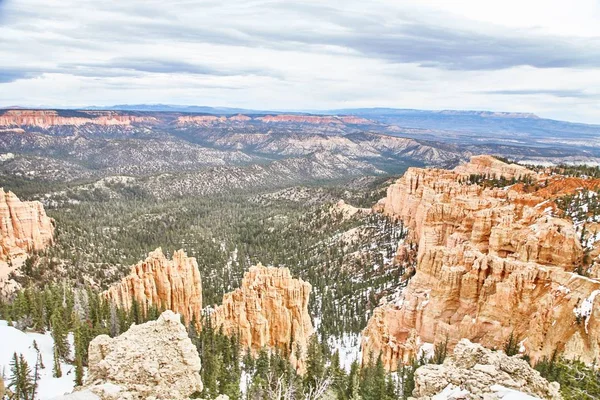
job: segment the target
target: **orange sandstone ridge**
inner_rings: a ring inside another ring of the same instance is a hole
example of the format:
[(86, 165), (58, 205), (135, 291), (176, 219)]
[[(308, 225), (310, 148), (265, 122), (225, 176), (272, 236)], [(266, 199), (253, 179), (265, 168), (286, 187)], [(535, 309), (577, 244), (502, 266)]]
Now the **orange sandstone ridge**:
[(104, 294), (113, 304), (125, 309), (130, 309), (134, 300), (138, 302), (146, 312), (150, 306), (155, 306), (160, 309), (171, 310), (181, 315), (185, 324), (189, 323), (195, 317), (198, 322), (202, 319), (202, 286), (200, 272), (195, 258), (187, 256), (183, 250), (179, 250), (174, 253), (172, 260), (167, 259), (160, 248), (150, 253), (146, 259), (133, 266), (129, 275), (124, 278), (118, 283), (110, 287)]
[(15, 257), (27, 255), (32, 252), (43, 250), (53, 242), (54, 230), (54, 220), (46, 215), (43, 205), (37, 201), (22, 201), (12, 192), (5, 192), (0, 187), (0, 261), (6, 261)]
[[(300, 372), (305, 370), (305, 356), (309, 338), (314, 331), (308, 311), (308, 303), (312, 285), (300, 279), (293, 279), (288, 268), (265, 267), (259, 264), (250, 268), (243, 278), (241, 288), (224, 295), (222, 305), (217, 307), (211, 315), (213, 323), (216, 328), (222, 328), (225, 334), (239, 336), (241, 348), (248, 349), (255, 354), (263, 347), (279, 350), (289, 355), (292, 365)], [(300, 357), (297, 350), (301, 352)]]
[(110, 111), (77, 111), (75, 116), (61, 116), (59, 112), (54, 110), (8, 110), (0, 115), (0, 126), (16, 127), (17, 126), (34, 126), (42, 128), (48, 128), (52, 126), (62, 125), (79, 126), (89, 124), (109, 126), (116, 125), (123, 125), (127, 126), (133, 123), (148, 122), (157, 122), (156, 118), (148, 116), (139, 116)]
[(596, 304), (596, 296), (600, 291), (600, 281), (572, 273), (583, 260), (584, 251), (571, 221), (555, 217), (553, 202), (535, 193), (523, 193), (521, 184), (506, 188), (488, 188), (466, 183), (465, 177), (475, 174), (509, 178), (527, 175), (537, 179), (534, 173), (521, 166), (504, 163), (490, 156), (476, 156), (469, 163), (452, 170), (409, 168), (402, 178), (388, 188), (387, 195), (377, 206), (378, 210), (403, 221), (410, 231), (411, 238), (418, 246), (416, 273), (396, 303), (377, 307), (362, 335), (363, 362), (380, 354), (388, 370), (395, 370), (399, 362), (407, 362), (417, 354), (422, 344), (448, 340), (451, 348), (463, 337), (491, 348), (502, 348), (511, 333), (519, 337), (525, 350), (534, 360), (551, 355), (555, 348), (566, 357), (591, 362), (600, 356), (600, 304)]

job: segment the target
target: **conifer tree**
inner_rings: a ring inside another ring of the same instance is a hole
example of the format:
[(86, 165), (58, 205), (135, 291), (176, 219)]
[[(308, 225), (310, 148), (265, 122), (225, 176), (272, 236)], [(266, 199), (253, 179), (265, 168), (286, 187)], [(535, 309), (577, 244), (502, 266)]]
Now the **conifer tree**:
[(53, 377), (58, 378), (62, 377), (62, 372), (60, 362), (60, 358), (57, 347), (55, 346), (54, 345), (54, 350), (53, 355), (54, 353), (53, 362)]
[(67, 338), (67, 331), (64, 322), (61, 308), (56, 307), (52, 314), (51, 321), (51, 333), (54, 340), (55, 357), (57, 357), (60, 359), (67, 359), (70, 353)]

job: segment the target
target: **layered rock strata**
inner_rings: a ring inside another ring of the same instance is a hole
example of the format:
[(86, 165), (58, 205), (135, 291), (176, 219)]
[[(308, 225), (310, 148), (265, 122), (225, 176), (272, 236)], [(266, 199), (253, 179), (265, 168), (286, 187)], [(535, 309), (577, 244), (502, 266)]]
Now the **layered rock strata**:
[(167, 259), (161, 248), (149, 253), (147, 258), (132, 267), (129, 275), (125, 277), (118, 283), (110, 287), (104, 294), (111, 302), (121, 308), (130, 309), (134, 300), (145, 310), (152, 306), (165, 310), (171, 310), (181, 315), (185, 324), (190, 323), (194, 318), (199, 324), (202, 314), (202, 286), (200, 273), (195, 258), (187, 256), (183, 250), (176, 251), (171, 260)]
[(488, 347), (501, 348), (512, 332), (522, 340), (523, 349), (534, 359), (550, 355), (556, 348), (567, 357), (591, 362), (600, 355), (600, 311), (596, 304), (596, 294), (600, 292), (600, 282), (572, 273), (582, 261), (584, 253), (572, 222), (557, 217), (552, 201), (537, 194), (524, 193), (521, 185), (503, 188), (485, 188), (476, 184), (468, 184), (467, 177), (473, 174), (510, 177), (536, 176), (519, 166), (504, 164), (485, 155), (453, 170), (410, 168), (401, 179), (389, 187), (386, 198), (378, 206), (386, 214), (402, 220), (418, 248), (416, 273), (396, 303), (377, 308), (363, 333), (362, 348), (363, 362), (371, 355), (381, 354), (386, 367), (391, 370), (417, 354), (422, 344), (448, 340), (451, 347), (464, 337)]
[(133, 325), (128, 331), (117, 337), (111, 338), (106, 335), (101, 335), (92, 340), (89, 347), (89, 362), (88, 375), (81, 390), (65, 398), (87, 398), (83, 396), (92, 394), (103, 400), (125, 400), (146, 399), (169, 400), (188, 399), (193, 393), (202, 391), (202, 383), (200, 377), (200, 358), (196, 348), (188, 337), (186, 329), (180, 321), (180, 316), (170, 311), (165, 311), (157, 320), (138, 325)]
[(32, 126), (40, 128), (48, 128), (54, 126), (81, 126), (86, 124), (90, 124), (106, 126), (116, 126), (114, 125), (127, 126), (136, 123), (148, 122), (153, 123), (157, 121), (156, 117), (134, 115), (110, 111), (91, 111), (61, 112), (54, 110), (8, 110), (0, 114), (0, 126), (12, 127), (27, 126)]
[(228, 335), (238, 335), (241, 347), (249, 350), (254, 354), (264, 347), (280, 351), (284, 354), (288, 354), (292, 365), (301, 373), (305, 368), (304, 362), (308, 341), (313, 332), (313, 328), (308, 311), (308, 305), (311, 288), (310, 284), (300, 279), (293, 279), (288, 268), (281, 268), (265, 267), (259, 264), (250, 268), (243, 278), (241, 287), (230, 293), (224, 295), (222, 305), (216, 308), (212, 314), (212, 320), (215, 327), (220, 328)]
[(561, 400), (558, 383), (550, 383), (545, 379), (525, 361), (517, 357), (509, 357), (502, 352), (494, 352), (463, 339), (456, 346), (452, 355), (446, 358), (442, 365), (429, 364), (418, 368), (415, 373), (415, 388), (412, 394), (419, 400), (430, 400), (440, 398), (472, 400), (479, 400), (503, 398), (535, 398), (553, 400)]

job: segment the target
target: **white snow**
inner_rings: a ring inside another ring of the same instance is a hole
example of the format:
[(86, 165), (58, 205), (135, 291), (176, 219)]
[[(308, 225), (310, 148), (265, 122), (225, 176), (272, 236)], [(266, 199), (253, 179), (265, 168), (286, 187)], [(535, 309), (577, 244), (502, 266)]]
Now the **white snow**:
[(422, 356), (427, 359), (431, 359), (433, 357), (435, 348), (434, 344), (430, 343), (423, 343), (420, 347), (418, 353), (417, 359), (421, 359)]
[(443, 391), (433, 396), (431, 400), (444, 400), (463, 399), (467, 395), (471, 393), (468, 390), (462, 389), (459, 387), (452, 384), (449, 384)]
[(589, 297), (584, 300), (579, 306), (574, 308), (573, 313), (578, 317), (585, 317), (585, 330), (587, 334), (588, 328), (589, 319), (592, 314), (593, 309), (593, 305), (596, 295), (600, 294), (600, 290), (596, 290), (591, 293)]
[(361, 334), (343, 334), (343, 337), (329, 337), (328, 344), (332, 350), (337, 350), (339, 355), (340, 365), (346, 372), (350, 372), (351, 365), (355, 361), (360, 361), (360, 352)]
[(9, 326), (6, 321), (0, 320), (0, 372), (4, 371), (7, 381), (11, 380), (10, 364), (14, 353), (23, 354), (33, 373), (37, 358), (37, 354), (33, 346), (33, 341), (35, 340), (42, 356), (42, 360), (45, 368), (39, 371), (40, 375), (39, 386), (36, 399), (41, 400), (48, 400), (60, 395), (71, 392), (74, 386), (75, 370), (74, 366), (65, 363), (61, 363), (61, 367), (63, 375), (61, 378), (52, 378), (53, 354), (53, 340), (49, 332), (44, 334), (28, 332), (26, 333)]
[(532, 396), (523, 392), (512, 389), (507, 388), (501, 385), (494, 385), (490, 387), (491, 390), (496, 392), (496, 396), (500, 399), (505, 400), (540, 400), (540, 398)]

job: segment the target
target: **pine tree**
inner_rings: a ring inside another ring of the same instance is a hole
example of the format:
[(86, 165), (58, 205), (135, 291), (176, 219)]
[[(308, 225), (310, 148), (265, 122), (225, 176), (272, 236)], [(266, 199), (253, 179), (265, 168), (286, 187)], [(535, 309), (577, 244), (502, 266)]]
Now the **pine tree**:
[(360, 368), (358, 363), (355, 359), (351, 365), (351, 367), (348, 379), (348, 385), (346, 395), (347, 400), (362, 400), (360, 393)]
[(52, 315), (51, 320), (51, 333), (54, 340), (54, 345), (55, 353), (59, 359), (68, 359), (70, 351), (67, 339), (67, 332), (64, 323), (63, 315), (62, 310), (58, 307), (56, 307)]
[(439, 365), (443, 363), (447, 355), (448, 345), (448, 339), (447, 335), (445, 339), (443, 342), (439, 342), (435, 345), (434, 350), (434, 354), (432, 359), (431, 362)]
[(519, 349), (520, 347), (519, 343), (520, 341), (518, 337), (514, 333), (514, 331), (512, 331), (504, 346), (504, 350), (505, 354), (509, 356), (513, 356), (519, 353)]
[(83, 383), (83, 367), (85, 351), (84, 348), (85, 344), (85, 340), (81, 323), (77, 320), (74, 333), (75, 360), (75, 375), (74, 380), (76, 386), (81, 386)]
[(60, 362), (60, 358), (57, 347), (55, 346), (54, 345), (53, 370), (53, 377), (58, 378), (62, 377), (62, 372)]
[(39, 377), (34, 378), (30, 367), (22, 354), (18, 355), (15, 352), (10, 365), (12, 377), (8, 386), (13, 391), (13, 399), (18, 400), (33, 400), (35, 396), (37, 388), (37, 380)]
[(322, 348), (315, 334), (309, 340), (306, 363), (307, 367), (305, 376), (304, 378), (306, 387), (316, 387), (318, 381), (324, 377), (325, 373), (325, 362)]

